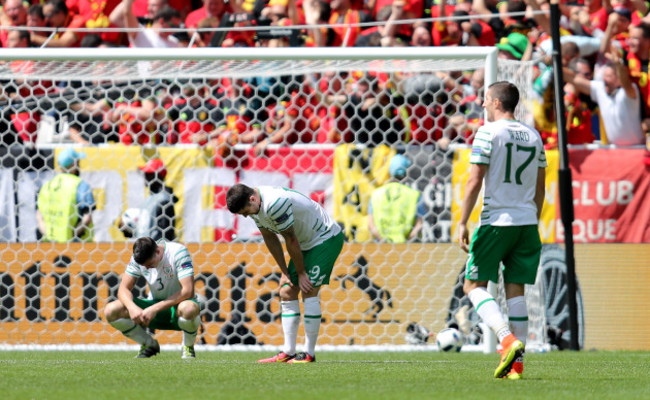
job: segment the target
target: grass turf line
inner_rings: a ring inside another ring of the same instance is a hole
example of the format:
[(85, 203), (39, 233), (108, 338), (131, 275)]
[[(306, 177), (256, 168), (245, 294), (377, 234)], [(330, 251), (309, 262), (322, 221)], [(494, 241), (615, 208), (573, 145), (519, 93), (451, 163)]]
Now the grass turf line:
[(196, 360), (180, 360), (180, 352), (165, 351), (152, 359), (133, 359), (134, 354), (125, 352), (0, 352), (0, 370), (2, 375), (4, 399), (140, 399), (259, 399), (271, 397), (286, 399), (330, 400), (349, 399), (414, 399), (418, 398), (509, 399), (645, 399), (650, 398), (650, 352), (556, 352), (527, 355), (523, 381), (495, 380), (492, 375), (499, 356), (474, 353), (431, 353), (319, 352), (316, 363), (296, 365), (284, 364), (261, 365), (254, 362), (268, 354), (255, 352), (216, 352), (202, 353), (198, 346)]

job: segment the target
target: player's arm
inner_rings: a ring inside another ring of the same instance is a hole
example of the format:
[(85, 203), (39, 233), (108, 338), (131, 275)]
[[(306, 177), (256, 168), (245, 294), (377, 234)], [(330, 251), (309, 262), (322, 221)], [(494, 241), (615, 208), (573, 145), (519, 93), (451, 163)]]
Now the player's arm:
[(284, 257), (284, 251), (281, 243), (277, 235), (273, 232), (265, 228), (259, 227), (260, 231), (262, 235), (267, 248), (280, 268), (283, 274), (287, 277), (289, 277), (289, 274), (285, 258)]
[(194, 297), (194, 278), (192, 275), (180, 279), (179, 281), (181, 285), (181, 290), (171, 295), (166, 299), (156, 303), (146, 308), (143, 313), (143, 321), (145, 325), (148, 325), (158, 312), (168, 309), (186, 300), (188, 300)]
[(128, 311), (131, 319), (137, 324), (143, 323), (142, 316), (143, 310), (133, 302), (133, 297), (132, 290), (134, 287), (136, 282), (136, 278), (128, 273), (124, 273), (121, 278), (120, 285), (118, 289), (118, 298)]
[(544, 201), (545, 195), (545, 168), (539, 168), (537, 176), (536, 189), (534, 200), (537, 207), (537, 219), (540, 219)]
[(302, 291), (309, 294), (313, 288), (306, 271), (302, 251), (297, 237), (294, 230), (293, 225), (288, 227), (288, 228), (281, 232), (286, 244), (287, 250), (294, 264), (298, 276), (299, 286)]
[(470, 168), (470, 172), (468, 180), (465, 187), (464, 197), (461, 208), (461, 215), (458, 227), (458, 239), (460, 247), (467, 253), (469, 249), (469, 233), (467, 225), (469, 218), (477, 200), (482, 187), (482, 183), (488, 167), (488, 164), (472, 164)]

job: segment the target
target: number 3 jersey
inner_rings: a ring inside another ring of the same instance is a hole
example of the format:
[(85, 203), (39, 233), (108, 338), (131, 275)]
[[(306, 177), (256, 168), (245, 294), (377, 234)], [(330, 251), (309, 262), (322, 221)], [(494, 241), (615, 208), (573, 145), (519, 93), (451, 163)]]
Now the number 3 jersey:
[(547, 165), (545, 152), (540, 134), (534, 129), (518, 121), (503, 119), (486, 124), (478, 129), (474, 140), (469, 163), (478, 164), (487, 164), (488, 168), (484, 180), (483, 207), (480, 218), (480, 225), (507, 226), (537, 225), (537, 207), (534, 201), (539, 167), (544, 169)]
[(194, 275), (193, 263), (186, 247), (179, 243), (161, 240), (157, 243), (164, 245), (164, 253), (160, 262), (156, 268), (149, 269), (137, 263), (132, 256), (125, 272), (135, 278), (144, 277), (149, 287), (149, 297), (154, 300), (164, 300), (181, 290), (180, 280), (186, 277)]

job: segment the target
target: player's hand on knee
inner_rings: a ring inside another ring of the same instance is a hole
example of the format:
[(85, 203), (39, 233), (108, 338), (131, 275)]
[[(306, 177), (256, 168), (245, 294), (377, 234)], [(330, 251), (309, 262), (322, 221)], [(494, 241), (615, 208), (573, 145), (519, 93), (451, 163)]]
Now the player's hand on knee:
[(313, 290), (313, 286), (307, 274), (303, 273), (304, 274), (299, 274), (299, 286), (301, 290), (305, 293), (309, 293)]

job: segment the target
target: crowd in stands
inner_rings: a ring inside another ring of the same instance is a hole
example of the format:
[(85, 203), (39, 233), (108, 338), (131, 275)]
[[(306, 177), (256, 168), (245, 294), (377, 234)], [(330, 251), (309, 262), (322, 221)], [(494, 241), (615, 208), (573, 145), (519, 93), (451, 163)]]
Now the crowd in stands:
[[(358, 142), (369, 145), (402, 143), (437, 144), (444, 148), (451, 141), (469, 142), (482, 121), (483, 71), (434, 72), (427, 76), (356, 72), (270, 78), (188, 80), (123, 86), (116, 82), (100, 92), (94, 82), (2, 81), (1, 101), (3, 130), (3, 144), (37, 142), (38, 127), (45, 114), (68, 120), (70, 140), (80, 144), (119, 142), (126, 144), (194, 144), (212, 146), (221, 157), (229, 156), (235, 143), (249, 143), (260, 156), (270, 144)], [(173, 0), (4, 0), (0, 18), (0, 41), (3, 47), (164, 47), (409, 46), (497, 46), (500, 58), (535, 62), (533, 92), (529, 105), (548, 149), (558, 145), (552, 78), (550, 20), (548, 0), (491, 0), (211, 0), (195, 1)], [(568, 144), (587, 144), (595, 141), (623, 146), (645, 144), (650, 127), (650, 91), (647, 72), (650, 59), (650, 17), (646, 1), (616, 0), (561, 1), (561, 37)], [(30, 100), (62, 92), (76, 94), (62, 107), (29, 107)], [(267, 26), (289, 27), (298, 25), (310, 28), (278, 31), (235, 30), (226, 33), (210, 28)], [(61, 28), (144, 28), (138, 31), (94, 33)], [(16, 62), (10, 67), (24, 71), (25, 65)], [(384, 24), (367, 26), (362, 23), (375, 21)], [(37, 28), (59, 28), (53, 32)], [(30, 30), (11, 29), (24, 26)]]

